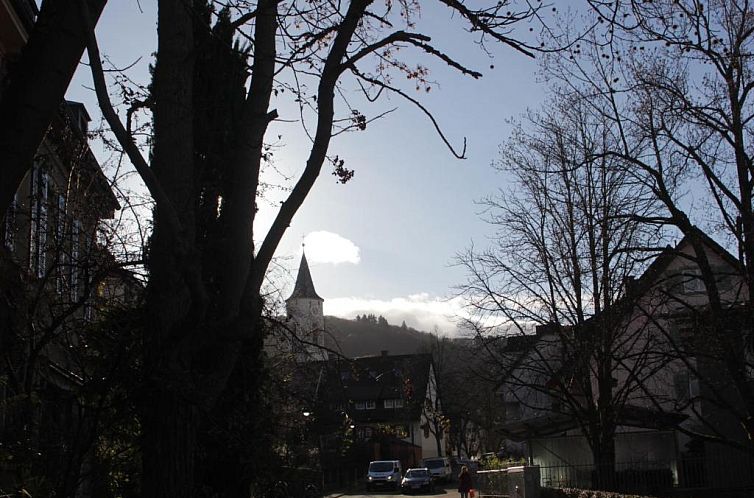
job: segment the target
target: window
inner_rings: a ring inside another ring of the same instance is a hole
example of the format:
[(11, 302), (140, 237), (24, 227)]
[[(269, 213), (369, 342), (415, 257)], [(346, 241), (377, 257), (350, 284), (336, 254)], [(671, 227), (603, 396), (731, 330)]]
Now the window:
[(504, 402), (505, 418), (508, 420), (517, 420), (521, 418), (521, 408), (519, 402)]
[(16, 212), (18, 208), (18, 193), (16, 193), (6, 213), (4, 225), (4, 243), (7, 248), (12, 251), (15, 249), (16, 216)]
[(58, 248), (62, 246), (65, 227), (65, 197), (61, 194), (57, 194), (57, 207), (55, 215), (56, 222), (55, 233), (55, 241)]
[(56, 222), (55, 225), (55, 249), (58, 256), (58, 260), (56, 276), (56, 290), (58, 294), (62, 294), (65, 289), (65, 281), (68, 259), (64, 241), (65, 227), (65, 198), (61, 193), (57, 197), (57, 209), (55, 215)]
[(725, 265), (718, 265), (712, 268), (715, 275), (715, 280), (719, 291), (722, 292), (728, 291), (734, 288), (737, 272), (732, 268)]
[(371, 410), (376, 409), (376, 402), (373, 400), (367, 400), (365, 401), (358, 401), (354, 403), (354, 408), (357, 410)]
[(690, 377), (687, 371), (675, 372), (673, 379), (676, 401), (680, 404), (688, 403), (692, 395), (690, 387)]
[(76, 300), (78, 296), (79, 267), (81, 263), (79, 260), (80, 249), (81, 224), (79, 220), (74, 220), (71, 229), (71, 259), (69, 267), (69, 281), (72, 299)]
[(29, 252), (29, 269), (36, 273), (38, 260), (39, 232), (40, 223), (39, 216), (40, 194), (40, 165), (36, 160), (32, 167), (30, 182), (30, 197), (29, 201), (30, 207), (30, 229)]
[(688, 319), (677, 319), (670, 324), (670, 337), (672, 341), (672, 346), (682, 351), (691, 350), (695, 341), (695, 330), (694, 323)]
[(704, 293), (705, 289), (704, 283), (701, 277), (701, 271), (697, 268), (687, 268), (689, 269), (684, 269), (680, 275), (682, 292), (686, 295)]
[(365, 440), (371, 439), (373, 435), (373, 429), (370, 427), (358, 427), (356, 430), (357, 437), (360, 439)]
[(402, 408), (403, 406), (403, 400), (401, 399), (385, 399), (384, 402), (384, 408), (389, 409), (398, 408)]
[(46, 251), (48, 223), (48, 195), (50, 188), (50, 177), (39, 162), (35, 161), (31, 171), (30, 187), (30, 212), (31, 216), (29, 250), (29, 269), (38, 277), (43, 277), (46, 270)]

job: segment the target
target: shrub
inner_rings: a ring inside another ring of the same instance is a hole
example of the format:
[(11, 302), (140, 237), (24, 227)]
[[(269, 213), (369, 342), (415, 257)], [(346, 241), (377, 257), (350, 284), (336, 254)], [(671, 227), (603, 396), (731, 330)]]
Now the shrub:
[(482, 465), (484, 470), (494, 470), (505, 469), (516, 466), (521, 466), (526, 464), (526, 460), (524, 458), (514, 459), (502, 459), (495, 456), (488, 456), (480, 462)]
[(569, 488), (542, 488), (540, 491), (540, 498), (653, 498), (646, 496), (624, 494), (613, 492), (594, 490), (589, 490)]

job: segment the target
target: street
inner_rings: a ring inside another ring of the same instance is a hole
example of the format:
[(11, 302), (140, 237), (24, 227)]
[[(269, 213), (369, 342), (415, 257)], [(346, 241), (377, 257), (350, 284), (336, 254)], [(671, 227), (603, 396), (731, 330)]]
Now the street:
[(433, 493), (415, 493), (410, 495), (401, 493), (400, 491), (394, 491), (382, 490), (366, 492), (363, 488), (346, 493), (329, 495), (327, 498), (337, 498), (341, 496), (345, 497), (382, 498), (401, 498), (411, 496), (433, 498), (457, 498), (459, 495), (457, 490), (453, 483), (442, 485), (437, 485)]

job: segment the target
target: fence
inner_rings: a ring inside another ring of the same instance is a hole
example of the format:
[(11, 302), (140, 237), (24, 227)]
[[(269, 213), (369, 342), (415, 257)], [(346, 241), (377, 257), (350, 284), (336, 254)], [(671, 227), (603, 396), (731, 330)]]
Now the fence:
[(539, 496), (540, 480), (539, 468), (535, 466), (518, 466), (505, 469), (484, 471), (477, 471), (474, 484), (479, 493), (480, 498), (520, 498), (535, 497)]
[(322, 474), (322, 488), (329, 491), (330, 490), (347, 488), (355, 486), (364, 482), (366, 471), (363, 466), (341, 466), (328, 469), (323, 469)]
[(474, 486), (482, 497), (508, 497), (509, 477), (506, 470), (491, 470), (489, 471), (477, 471), (474, 477)]
[(754, 461), (750, 458), (727, 459), (721, 458), (681, 456), (678, 460), (665, 462), (649, 461), (617, 463), (613, 470), (599, 472), (595, 465), (568, 465), (540, 466), (541, 486), (551, 488), (610, 489), (626, 493), (659, 496), (678, 496), (707, 497), (730, 496), (754, 496)]
[(635, 494), (655, 494), (661, 491), (674, 488), (677, 482), (676, 478), (675, 465), (653, 462), (636, 462), (616, 465), (615, 469), (603, 469), (600, 473), (598, 468), (592, 465), (565, 465), (540, 467), (541, 483), (542, 487), (559, 488), (606, 489)]

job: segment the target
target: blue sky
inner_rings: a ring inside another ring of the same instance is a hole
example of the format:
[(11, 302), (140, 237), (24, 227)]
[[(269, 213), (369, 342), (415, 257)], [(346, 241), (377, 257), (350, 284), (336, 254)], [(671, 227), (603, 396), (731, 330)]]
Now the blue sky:
[[(369, 117), (383, 109), (398, 107), (396, 111), (368, 125), (367, 131), (340, 135), (332, 141), (330, 152), (346, 160), (346, 167), (356, 170), (354, 179), (344, 186), (337, 183), (326, 165), (311, 194), (295, 218), (277, 253), (282, 264), (291, 274), (282, 273), (278, 280), (285, 298), (290, 291), (299, 260), (302, 238), (307, 237), (307, 255), (317, 291), (325, 300), (325, 313), (347, 317), (366, 312), (384, 315), (393, 324), (405, 320), (409, 326), (429, 331), (436, 326), (442, 333), (453, 333), (452, 316), (460, 310), (458, 300), (450, 300), (454, 286), (465, 279), (462, 270), (452, 267), (454, 254), (471, 244), (484, 245), (491, 230), (478, 216), (477, 200), (505, 186), (505, 178), (490, 167), (509, 131), (506, 120), (523, 112), (527, 106), (536, 107), (544, 97), (544, 87), (536, 81), (537, 62), (502, 46), (491, 46), (493, 58), (481, 51), (463, 31), (444, 9), (424, 7), (419, 27), (433, 36), (433, 44), (485, 75), (479, 81), (463, 76), (440, 64), (424, 59), (431, 71), (430, 78), (440, 84), (422, 97), (422, 102), (433, 112), (452, 144), (460, 144), (465, 136), (468, 142), (467, 159), (458, 161), (449, 153), (427, 119), (415, 108), (396, 97), (375, 106), (358, 106)], [(150, 1), (119, 0), (108, 3), (97, 29), (101, 52), (116, 66), (126, 67), (142, 57), (127, 74), (136, 81), (147, 82), (147, 68), (156, 46), (155, 5)], [(300, 173), (308, 150), (298, 123), (276, 122), (269, 136), (283, 135), (283, 146), (275, 152), (275, 167), (289, 177)], [(96, 123), (100, 119), (87, 67), (82, 65), (69, 89), (67, 98), (84, 102)], [(295, 120), (299, 115), (281, 101), (277, 104), (282, 120)], [(257, 233), (271, 221), (270, 209), (263, 209)], [(101, 161), (106, 154), (94, 148)], [(275, 175), (267, 177), (272, 182), (281, 182)]]

